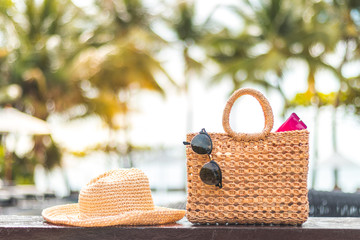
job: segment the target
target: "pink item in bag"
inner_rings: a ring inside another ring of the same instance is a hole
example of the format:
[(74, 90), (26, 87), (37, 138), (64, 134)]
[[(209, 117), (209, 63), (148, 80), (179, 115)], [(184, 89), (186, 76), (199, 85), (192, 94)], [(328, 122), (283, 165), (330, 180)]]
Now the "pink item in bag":
[(294, 113), (292, 113), (290, 117), (282, 124), (276, 132), (282, 132), (286, 131), (301, 130), (306, 129), (307, 127), (304, 122), (302, 122), (298, 116)]

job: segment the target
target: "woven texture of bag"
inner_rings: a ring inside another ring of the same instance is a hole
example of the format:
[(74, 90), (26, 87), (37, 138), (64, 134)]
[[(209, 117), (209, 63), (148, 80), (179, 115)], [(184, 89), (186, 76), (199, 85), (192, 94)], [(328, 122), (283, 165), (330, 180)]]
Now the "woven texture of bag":
[[(310, 133), (306, 130), (281, 132), (271, 132), (273, 125), (273, 115), (271, 107), (264, 95), (254, 89), (244, 88), (236, 91), (229, 99), (224, 110), (223, 119), (223, 126), (226, 133), (208, 133), (213, 142), (212, 159), (221, 167), (223, 188), (204, 184), (200, 178), (199, 173), (203, 165), (210, 161), (208, 156), (195, 153), (190, 146), (186, 146), (188, 190), (186, 218), (191, 222), (203, 224), (207, 223), (214, 224), (236, 223), (243, 224), (285, 224), (294, 225), (301, 224), (307, 220), (308, 216), (307, 178), (308, 168), (309, 148), (308, 141)], [(229, 114), (234, 103), (241, 95), (251, 95), (258, 100), (263, 110), (265, 119), (265, 127), (261, 133), (250, 134), (233, 132), (229, 124)], [(188, 143), (199, 133), (191, 133), (186, 136)]]

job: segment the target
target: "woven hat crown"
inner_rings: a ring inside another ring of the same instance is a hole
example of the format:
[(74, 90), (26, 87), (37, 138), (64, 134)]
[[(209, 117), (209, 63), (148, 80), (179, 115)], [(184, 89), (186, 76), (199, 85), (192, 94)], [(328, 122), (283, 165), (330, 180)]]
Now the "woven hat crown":
[(142, 171), (138, 169), (122, 169), (110, 171), (94, 179), (81, 189), (79, 196), (79, 209), (80, 213), (79, 218), (83, 219), (117, 215), (125, 212), (134, 211), (143, 211), (154, 210), (155, 206), (154, 206), (148, 179)]

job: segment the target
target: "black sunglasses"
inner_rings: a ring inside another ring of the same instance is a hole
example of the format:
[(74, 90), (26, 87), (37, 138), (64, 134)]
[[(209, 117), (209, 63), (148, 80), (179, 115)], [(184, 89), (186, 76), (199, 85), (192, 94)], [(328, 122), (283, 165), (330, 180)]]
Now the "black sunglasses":
[(222, 188), (222, 175), (221, 170), (219, 166), (211, 157), (211, 153), (213, 148), (212, 141), (210, 137), (207, 133), (205, 129), (203, 128), (198, 135), (195, 136), (191, 141), (191, 143), (187, 142), (183, 142), (184, 145), (190, 145), (193, 151), (198, 154), (202, 155), (207, 154), (210, 160), (211, 161), (207, 163), (201, 168), (200, 173), (200, 177), (203, 182), (208, 185), (214, 185), (217, 187)]

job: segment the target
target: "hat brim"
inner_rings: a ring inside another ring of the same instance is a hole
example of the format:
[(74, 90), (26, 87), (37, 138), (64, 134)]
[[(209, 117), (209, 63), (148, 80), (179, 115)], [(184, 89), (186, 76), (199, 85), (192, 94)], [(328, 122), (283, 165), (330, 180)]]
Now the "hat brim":
[(157, 225), (171, 223), (175, 222), (181, 219), (185, 216), (185, 210), (180, 210), (161, 207), (155, 207), (154, 210), (144, 211), (133, 211), (125, 212), (121, 214), (113, 216), (108, 216), (93, 218), (80, 218), (79, 206), (78, 202), (74, 204), (60, 205), (48, 208), (42, 211), (42, 215), (45, 220), (51, 223), (56, 224), (76, 226), (85, 227), (97, 227), (119, 225)]

